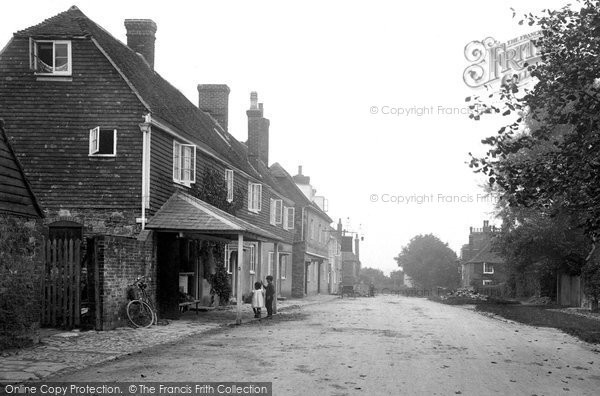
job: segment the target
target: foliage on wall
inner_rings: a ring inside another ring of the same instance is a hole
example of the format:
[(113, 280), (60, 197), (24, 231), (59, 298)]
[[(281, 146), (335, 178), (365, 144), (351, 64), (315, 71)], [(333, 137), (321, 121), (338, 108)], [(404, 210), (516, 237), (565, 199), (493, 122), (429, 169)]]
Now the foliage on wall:
[(233, 200), (230, 203), (227, 199), (227, 186), (224, 174), (212, 168), (207, 168), (204, 173), (200, 182), (194, 185), (191, 192), (194, 196), (215, 207), (236, 216), (237, 211), (243, 207), (244, 199), (245, 195), (242, 189), (238, 186), (234, 186)]
[(41, 273), (41, 262), (38, 252), (40, 240), (36, 234), (33, 224), (17, 217), (0, 215), (0, 350), (9, 347), (20, 347), (29, 344), (39, 324), (39, 281)]

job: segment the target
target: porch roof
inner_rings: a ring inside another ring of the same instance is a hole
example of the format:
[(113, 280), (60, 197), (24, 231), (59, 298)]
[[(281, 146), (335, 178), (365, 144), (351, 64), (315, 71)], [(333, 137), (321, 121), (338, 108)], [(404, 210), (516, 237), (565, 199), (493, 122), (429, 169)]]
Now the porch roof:
[(172, 232), (186, 232), (210, 235), (234, 239), (239, 233), (251, 240), (282, 242), (281, 238), (248, 222), (238, 218), (203, 201), (182, 192), (175, 192), (148, 222), (145, 228), (159, 231)]

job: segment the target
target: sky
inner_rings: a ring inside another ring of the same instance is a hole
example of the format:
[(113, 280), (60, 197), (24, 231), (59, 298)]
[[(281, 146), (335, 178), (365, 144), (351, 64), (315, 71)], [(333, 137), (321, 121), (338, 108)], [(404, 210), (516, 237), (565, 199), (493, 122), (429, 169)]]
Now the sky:
[(493, 200), (485, 197), (482, 186), (486, 181), (468, 167), (469, 152), (484, 154), (481, 139), (494, 134), (507, 120), (497, 116), (473, 122), (466, 113), (465, 96), (487, 93), (466, 86), (462, 73), (469, 64), (464, 55), (465, 44), (491, 36), (501, 43), (535, 30), (533, 26), (519, 26), (510, 7), (519, 14), (566, 6), (565, 0), (427, 1), (250, 1), (128, 1), (24, 0), (0, 4), (0, 48), (4, 47), (14, 32), (33, 25), (74, 5), (120, 40), (126, 42), (124, 19), (148, 18), (157, 22), (155, 70), (197, 104), (197, 84), (224, 83), (230, 87), (229, 130), (239, 140), (246, 141), (250, 91), (256, 91), (270, 121), (270, 162), (280, 162), (293, 176), (301, 164), (317, 192), (329, 200), (329, 214), (336, 224), (340, 217), (345, 228), (364, 236), (360, 252), (363, 267), (379, 268), (387, 273), (398, 268), (394, 258), (417, 234), (433, 233), (457, 252), (468, 240), (470, 226), (481, 227), (484, 219), (499, 225), (493, 214)]

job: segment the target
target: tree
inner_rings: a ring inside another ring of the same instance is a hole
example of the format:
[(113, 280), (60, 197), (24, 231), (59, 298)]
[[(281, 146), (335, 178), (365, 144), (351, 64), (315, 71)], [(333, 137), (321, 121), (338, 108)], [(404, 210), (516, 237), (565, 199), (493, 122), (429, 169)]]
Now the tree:
[[(553, 217), (534, 209), (505, 206), (500, 212), (503, 223), (501, 230), (493, 240), (494, 248), (506, 259), (508, 276), (508, 286), (513, 295), (523, 296), (531, 295), (533, 291), (539, 291), (546, 296), (553, 296), (556, 289), (556, 277), (558, 272), (579, 275), (584, 264), (590, 247), (590, 241), (584, 234), (581, 228), (577, 227), (577, 223), (569, 214), (557, 213)], [(537, 278), (539, 290), (526, 290), (526, 274), (534, 274)]]
[(377, 287), (381, 287), (389, 283), (389, 278), (384, 274), (382, 270), (366, 267), (365, 268), (361, 268), (360, 272), (359, 277), (364, 283), (368, 285), (368, 284), (373, 283)]
[[(488, 176), (489, 183), (498, 187), (502, 193), (502, 197), (510, 207), (534, 208), (544, 215), (555, 216), (559, 213), (574, 219), (594, 246), (600, 232), (600, 126), (600, 1), (580, 0), (580, 10), (574, 10), (568, 6), (558, 10), (543, 10), (541, 15), (527, 14), (518, 24), (538, 25), (543, 35), (534, 42), (541, 55), (541, 64), (526, 66), (537, 82), (532, 90), (521, 90), (516, 79), (509, 79), (499, 92), (484, 101), (475, 96), (470, 117), (476, 120), (486, 114), (518, 115), (494, 135), (482, 141), (491, 147), (481, 159), (472, 156), (470, 166)], [(600, 263), (590, 252), (584, 273), (584, 281), (594, 285), (593, 279), (600, 278)], [(596, 307), (600, 286), (597, 293), (588, 293), (594, 300)]]
[(401, 252), (395, 259), (404, 272), (416, 282), (425, 288), (429, 288), (437, 286), (450, 287), (456, 287), (459, 283), (460, 278), (457, 263), (457, 257), (454, 251), (449, 248), (448, 245), (432, 234), (414, 236), (407, 246), (403, 247)]

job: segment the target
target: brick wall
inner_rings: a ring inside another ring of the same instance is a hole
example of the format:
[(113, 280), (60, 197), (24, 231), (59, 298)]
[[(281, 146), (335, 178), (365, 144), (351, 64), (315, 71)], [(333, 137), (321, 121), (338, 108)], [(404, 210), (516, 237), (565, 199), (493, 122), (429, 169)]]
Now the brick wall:
[(305, 267), (304, 261), (306, 248), (304, 243), (296, 243), (293, 245), (292, 264), (292, 289), (291, 291), (292, 297), (299, 298), (304, 297)]
[(45, 223), (50, 224), (56, 221), (63, 220), (72, 221), (83, 225), (83, 231), (84, 237), (98, 235), (114, 235), (134, 237), (141, 231), (141, 224), (136, 224), (136, 218), (141, 217), (141, 207), (136, 208), (116, 209), (80, 208), (58, 209), (50, 209), (45, 211), (46, 216)]
[(100, 289), (99, 293), (101, 314), (101, 323), (99, 327), (103, 330), (108, 330), (127, 325), (126, 307), (128, 286), (139, 276), (146, 276), (148, 283), (148, 293), (156, 308), (156, 254), (153, 241), (153, 235), (149, 234), (145, 240), (141, 241), (134, 238), (108, 235), (95, 237), (95, 254), (98, 267)]

